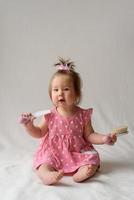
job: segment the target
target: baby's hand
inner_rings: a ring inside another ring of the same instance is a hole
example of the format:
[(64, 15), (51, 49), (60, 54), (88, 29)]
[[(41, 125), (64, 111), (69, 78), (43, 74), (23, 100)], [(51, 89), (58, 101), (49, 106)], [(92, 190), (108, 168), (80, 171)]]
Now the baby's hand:
[(22, 113), (20, 117), (19, 118), (19, 122), (22, 124), (27, 125), (25, 126), (33, 124), (33, 120), (36, 118), (30, 113)]
[(111, 133), (109, 134), (104, 136), (103, 139), (104, 144), (113, 145), (114, 145), (114, 144), (117, 140), (117, 138), (116, 133)]

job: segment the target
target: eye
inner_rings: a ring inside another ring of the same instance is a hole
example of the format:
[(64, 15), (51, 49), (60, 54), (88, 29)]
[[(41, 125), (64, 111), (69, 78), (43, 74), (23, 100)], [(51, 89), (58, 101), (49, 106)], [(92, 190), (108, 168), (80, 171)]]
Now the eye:
[(53, 91), (56, 92), (58, 91), (58, 88), (54, 88)]
[(69, 88), (67, 87), (63, 89), (65, 90), (63, 91), (69, 91)]

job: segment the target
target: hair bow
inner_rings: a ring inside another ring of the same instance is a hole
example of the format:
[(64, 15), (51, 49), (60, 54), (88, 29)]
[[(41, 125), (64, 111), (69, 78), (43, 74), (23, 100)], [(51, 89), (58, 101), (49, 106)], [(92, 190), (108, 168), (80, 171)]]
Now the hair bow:
[(65, 65), (63, 64), (62, 64), (58, 66), (58, 70), (68, 70), (69, 72), (69, 68), (66, 63)]

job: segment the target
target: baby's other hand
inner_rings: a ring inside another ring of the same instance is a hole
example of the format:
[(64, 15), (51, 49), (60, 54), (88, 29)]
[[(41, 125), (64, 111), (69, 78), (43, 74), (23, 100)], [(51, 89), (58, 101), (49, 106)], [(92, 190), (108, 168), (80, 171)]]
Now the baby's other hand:
[(33, 121), (35, 118), (32, 114), (27, 112), (28, 113), (22, 113), (20, 117), (19, 116), (19, 121), (20, 123), (25, 125), (25, 126), (33, 124)]
[(104, 144), (113, 145), (114, 145), (114, 144), (117, 140), (117, 138), (116, 133), (111, 133), (109, 134), (104, 136), (103, 139)]

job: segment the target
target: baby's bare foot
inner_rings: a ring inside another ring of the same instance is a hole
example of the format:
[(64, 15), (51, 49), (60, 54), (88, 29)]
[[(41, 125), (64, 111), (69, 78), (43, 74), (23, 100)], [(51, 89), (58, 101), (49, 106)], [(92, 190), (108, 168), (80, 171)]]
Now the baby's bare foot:
[(95, 173), (98, 167), (99, 166), (91, 165), (85, 165), (87, 166), (83, 166), (79, 168), (77, 172), (73, 175), (73, 180), (76, 182), (81, 182), (93, 176)]
[(61, 171), (48, 171), (46, 172), (41, 176), (40, 177), (42, 181), (45, 185), (49, 185), (56, 184), (63, 176), (63, 172)]

